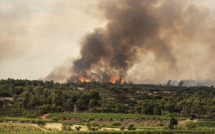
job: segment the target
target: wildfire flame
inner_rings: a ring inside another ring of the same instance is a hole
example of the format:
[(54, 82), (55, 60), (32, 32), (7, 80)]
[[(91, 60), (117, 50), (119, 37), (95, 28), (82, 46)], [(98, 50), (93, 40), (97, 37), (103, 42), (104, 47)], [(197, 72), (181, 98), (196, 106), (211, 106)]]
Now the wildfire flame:
[(124, 82), (124, 78), (122, 77), (120, 82), (119, 80), (115, 75), (112, 80), (110, 79), (109, 81), (114, 84), (118, 83), (123, 84)]
[(124, 82), (124, 78), (122, 76), (121, 83), (122, 85)]
[(92, 82), (92, 80), (84, 78), (82, 75), (79, 80), (82, 82)]
[(84, 82), (84, 77), (82, 75), (80, 78), (81, 83), (82, 82)]
[(119, 79), (115, 76), (114, 75), (113, 80), (109, 80), (111, 83), (115, 84), (118, 80)]

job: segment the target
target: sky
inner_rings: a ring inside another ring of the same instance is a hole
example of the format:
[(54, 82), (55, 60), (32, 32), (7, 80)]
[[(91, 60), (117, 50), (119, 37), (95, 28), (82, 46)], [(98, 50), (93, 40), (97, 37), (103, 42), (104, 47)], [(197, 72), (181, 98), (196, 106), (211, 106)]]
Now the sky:
[[(80, 42), (85, 34), (91, 32), (98, 27), (104, 27), (107, 22), (105, 18), (97, 11), (96, 6), (98, 0), (43, 0), (0, 0), (0, 79), (14, 78), (17, 79), (38, 79), (43, 78), (50, 74), (54, 69), (60, 66), (69, 59), (77, 58), (79, 56), (80, 46)], [(190, 0), (189, 2), (205, 6), (207, 8), (213, 13), (214, 12), (215, 2), (214, 0)], [(134, 70), (138, 65), (133, 68)], [(147, 72), (147, 66), (145, 70)]]
[(77, 57), (80, 49), (79, 42), (84, 34), (91, 31), (96, 27), (104, 25), (105, 21), (93, 13), (93, 7), (97, 1), (93, 0), (89, 1), (83, 0), (79, 1), (75, 0), (4, 0), (0, 0), (0, 36), (0, 47), (1, 51), (0, 66), (0, 78), (6, 79), (7, 78), (34, 79), (43, 78), (51, 72), (53, 68), (60, 65), (68, 58)]

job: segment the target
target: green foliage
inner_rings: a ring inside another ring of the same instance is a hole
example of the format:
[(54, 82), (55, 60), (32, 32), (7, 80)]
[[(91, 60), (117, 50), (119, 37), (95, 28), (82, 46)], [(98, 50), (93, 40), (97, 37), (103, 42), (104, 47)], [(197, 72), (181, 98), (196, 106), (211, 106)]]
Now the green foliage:
[[(169, 116), (173, 115), (180, 120), (185, 118), (179, 118), (179, 116), (192, 117), (194, 118), (199, 117), (203, 117), (207, 115), (209, 119), (215, 119), (215, 100), (214, 98), (215, 92), (214, 88), (208, 87), (184, 87), (180, 85), (179, 87), (175, 86), (165, 86), (129, 84), (120, 85), (116, 84), (92, 82), (90, 83), (68, 83), (62, 84), (51, 81), (32, 80), (10, 79), (0, 80), (0, 97), (4, 97), (0, 102), (0, 115), (9, 116), (16, 116), (20, 117), (22, 116), (31, 118), (33, 117), (37, 117), (46, 113), (55, 112), (63, 112), (67, 111), (69, 112), (73, 111), (75, 105), (78, 110), (83, 111), (90, 110), (92, 112), (115, 113), (133, 113), (131, 114), (137, 113), (137, 116), (133, 117), (129, 116), (128, 119), (139, 119), (144, 117), (146, 119), (152, 119), (151, 116), (145, 116), (148, 115), (155, 115), (154, 118), (169, 119), (171, 118), (169, 117), (156, 116), (158, 115)], [(80, 91), (76, 88), (81, 84), (85, 91)], [(117, 119), (125, 119), (125, 117), (121, 117)], [(118, 117), (110, 117), (114, 119)]]
[(83, 127), (79, 126), (77, 126), (75, 127), (77, 131), (78, 131)]
[(124, 124), (123, 126), (120, 127), (120, 130), (124, 130), (125, 128)]
[(102, 126), (101, 126), (97, 123), (94, 121), (90, 122), (86, 122), (85, 125), (86, 127), (87, 125), (88, 130), (96, 131), (102, 128)]
[[(166, 116), (150, 115), (134, 114), (128, 114), (112, 113), (74, 113), (65, 112), (61, 113), (52, 113), (46, 116), (48, 118), (54, 118), (56, 117), (61, 118), (65, 117), (66, 118), (79, 118), (92, 119), (90, 118), (95, 119), (95, 118), (104, 119), (110, 119), (110, 117), (113, 119), (143, 119), (143, 118), (147, 119), (160, 118), (162, 120), (170, 120), (171, 118), (170, 116)], [(184, 120), (187, 118), (181, 117), (177, 117), (177, 119)]]
[(62, 128), (60, 128), (64, 131), (73, 131), (70, 125), (64, 124), (62, 124)]
[(113, 126), (119, 126), (123, 125), (119, 122), (117, 121), (115, 122), (114, 122), (110, 125)]
[(136, 129), (133, 124), (129, 124), (128, 126), (128, 130), (136, 130)]
[(215, 122), (209, 121), (211, 122), (206, 121), (202, 121), (204, 122), (197, 122), (197, 127), (202, 127), (211, 128), (215, 128)]
[(188, 129), (195, 129), (197, 125), (195, 122), (189, 121), (185, 123), (185, 127)]
[(35, 122), (39, 125), (44, 126), (45, 124), (46, 123), (40, 120), (38, 120)]
[(179, 124), (178, 123), (177, 119), (173, 117), (172, 116), (170, 121), (169, 128), (172, 129), (173, 129), (175, 125)]

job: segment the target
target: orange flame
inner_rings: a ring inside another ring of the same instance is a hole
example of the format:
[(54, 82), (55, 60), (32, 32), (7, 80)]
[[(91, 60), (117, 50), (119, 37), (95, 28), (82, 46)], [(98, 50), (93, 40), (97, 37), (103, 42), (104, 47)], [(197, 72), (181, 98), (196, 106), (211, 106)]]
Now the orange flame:
[(109, 80), (111, 83), (115, 84), (118, 80), (119, 79), (115, 76), (114, 75), (113, 80)]
[(79, 80), (83, 83), (84, 82), (92, 82), (92, 80), (91, 79), (87, 79), (82, 76), (81, 76)]
[(121, 83), (122, 85), (124, 82), (124, 78), (122, 76)]
[(82, 82), (84, 82), (84, 77), (82, 75), (80, 78), (81, 83)]

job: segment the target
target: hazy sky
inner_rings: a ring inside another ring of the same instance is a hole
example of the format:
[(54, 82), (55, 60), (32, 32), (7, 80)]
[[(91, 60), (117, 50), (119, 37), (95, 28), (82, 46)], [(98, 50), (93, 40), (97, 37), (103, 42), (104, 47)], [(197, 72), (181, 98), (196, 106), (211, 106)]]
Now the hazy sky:
[[(106, 22), (102, 16), (100, 16), (95, 7), (97, 0), (0, 0), (0, 78), (10, 78), (33, 79), (43, 78), (49, 74), (53, 69), (55, 67), (59, 66), (69, 58), (78, 57), (80, 48), (79, 43), (81, 39), (87, 32), (91, 32), (95, 27), (103, 27)], [(190, 0), (193, 2), (208, 6), (213, 12), (215, 5), (215, 0)]]
[(94, 11), (95, 0), (89, 0), (91, 1), (83, 0), (36, 0), (1, 0), (0, 3), (0, 54), (0, 78), (19, 78), (36, 79), (44, 77), (50, 73), (53, 67), (61, 65), (68, 57), (77, 57), (79, 53), (79, 42), (84, 34), (93, 30), (93, 28), (104, 25), (105, 22), (98, 16), (95, 16)]

